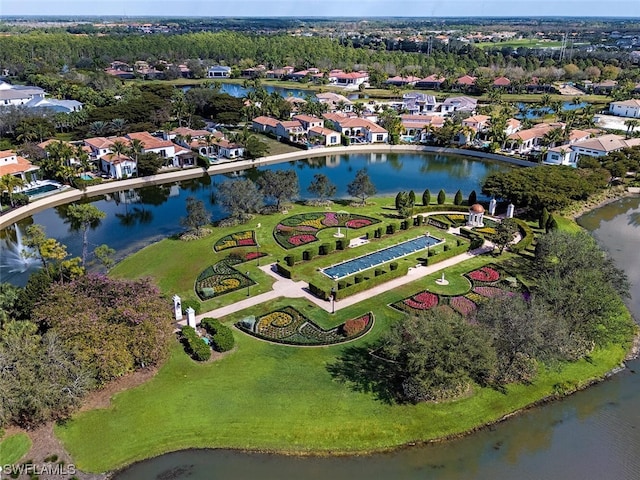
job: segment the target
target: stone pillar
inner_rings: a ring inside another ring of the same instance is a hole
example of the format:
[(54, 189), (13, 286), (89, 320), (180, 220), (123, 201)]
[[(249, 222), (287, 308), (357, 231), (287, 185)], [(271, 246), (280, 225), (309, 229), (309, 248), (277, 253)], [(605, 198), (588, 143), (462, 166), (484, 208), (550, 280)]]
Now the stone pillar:
[(513, 218), (515, 209), (514, 205), (510, 203), (507, 208), (507, 212), (506, 217), (509, 218)]
[(178, 295), (173, 295), (174, 308), (175, 321), (180, 321), (183, 317), (181, 303), (181, 299)]
[(493, 216), (495, 215), (496, 205), (497, 207), (497, 200), (496, 202), (495, 198), (492, 198), (489, 204), (489, 214)]
[(187, 318), (187, 325), (193, 327), (195, 330), (196, 326), (195, 311), (192, 307), (188, 307), (186, 310)]

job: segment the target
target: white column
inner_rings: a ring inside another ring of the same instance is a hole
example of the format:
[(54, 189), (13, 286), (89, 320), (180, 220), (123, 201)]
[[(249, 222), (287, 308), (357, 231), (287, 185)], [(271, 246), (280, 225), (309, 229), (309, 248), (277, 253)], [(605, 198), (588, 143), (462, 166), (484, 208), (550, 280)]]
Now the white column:
[(195, 311), (192, 307), (188, 307), (186, 310), (187, 318), (187, 325), (193, 327), (195, 330), (196, 326)]
[(506, 217), (509, 218), (513, 218), (515, 209), (514, 205), (510, 203), (507, 208), (507, 212)]
[(494, 214), (495, 216), (496, 205), (497, 207), (497, 201), (494, 199), (496, 198), (492, 198), (489, 204), (489, 214), (493, 216)]
[(181, 303), (181, 299), (178, 295), (174, 295), (173, 297), (174, 307), (174, 313), (176, 321), (180, 321), (183, 317)]

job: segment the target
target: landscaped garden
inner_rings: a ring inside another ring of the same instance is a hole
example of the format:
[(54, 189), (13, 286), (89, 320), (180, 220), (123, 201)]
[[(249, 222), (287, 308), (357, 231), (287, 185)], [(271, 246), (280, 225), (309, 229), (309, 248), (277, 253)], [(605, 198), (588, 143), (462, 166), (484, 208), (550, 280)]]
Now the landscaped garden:
[(354, 319), (350, 319), (339, 325), (329, 329), (324, 329), (292, 307), (286, 307), (279, 310), (268, 313), (257, 318), (253, 316), (246, 317), (236, 324), (238, 328), (259, 338), (279, 343), (294, 345), (309, 346), (327, 345), (345, 342), (363, 336), (373, 325), (373, 314), (369, 312)]
[[(154, 455), (181, 448), (218, 447), (300, 452), (358, 452), (384, 449), (421, 439), (426, 440), (457, 434), (495, 420), (544, 397), (573, 389), (617, 366), (626, 352), (620, 343), (592, 350), (588, 358), (547, 368), (541, 364), (532, 383), (510, 383), (499, 389), (476, 385), (470, 394), (451, 402), (413, 404), (382, 401), (372, 386), (342, 384), (334, 374), (336, 361), (366, 350), (409, 314), (437, 308), (471, 317), (482, 302), (526, 286), (524, 257), (507, 253), (498, 257), (480, 256), (446, 268), (447, 285), (435, 283), (441, 276), (440, 271), (331, 314), (304, 299), (279, 298), (218, 319), (227, 325), (237, 325), (249, 335), (234, 329), (235, 349), (217, 361), (196, 364), (177, 345), (167, 363), (151, 381), (115, 396), (109, 408), (82, 412), (55, 430), (81, 469), (103, 471)], [(414, 254), (400, 260), (393, 271), (390, 264), (382, 266), (380, 275), (365, 272), (359, 282), (349, 277), (341, 292), (396, 271), (405, 274), (407, 267), (468, 249), (470, 242), (423, 223), (403, 225), (389, 214), (388, 199), (375, 198), (357, 211), (360, 216), (383, 220), (360, 231), (370, 242), (356, 248), (337, 249), (336, 228), (318, 228), (312, 233), (318, 244), (287, 248), (274, 241), (275, 228), (287, 219), (307, 213), (314, 216), (311, 222), (327, 220), (311, 207), (296, 205), (288, 215), (274, 214), (257, 218), (246, 227), (215, 228), (215, 236), (187, 242), (166, 239), (121, 262), (112, 272), (121, 277), (154, 276), (165, 292), (193, 298), (195, 281), (206, 264), (213, 266), (203, 278), (214, 278), (214, 267), (233, 278), (234, 271), (254, 283), (252, 293), (269, 292), (273, 280), (244, 255), (258, 250), (238, 243), (241, 239), (255, 241), (261, 251), (286, 269), (294, 280), (304, 279), (317, 283), (323, 293), (337, 286), (317, 269), (416, 237), (417, 230), (444, 238), (446, 242), (432, 251)], [(247, 298), (244, 293), (232, 288), (224, 295), (215, 295), (201, 304), (204, 311)], [(293, 348), (278, 342), (302, 345), (352, 338), (353, 342), (317, 348)], [(184, 408), (184, 397), (199, 408)], [(238, 260), (228, 261), (230, 248)], [(324, 242), (334, 247), (319, 252)], [(284, 259), (293, 256), (291, 267)], [(234, 268), (242, 263), (242, 273)], [(260, 341), (251, 335), (272, 341)]]

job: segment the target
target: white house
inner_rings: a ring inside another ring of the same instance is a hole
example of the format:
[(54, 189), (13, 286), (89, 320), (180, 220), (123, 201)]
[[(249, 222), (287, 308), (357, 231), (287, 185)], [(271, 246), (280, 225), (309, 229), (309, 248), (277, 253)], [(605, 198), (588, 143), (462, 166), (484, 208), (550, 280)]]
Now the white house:
[(475, 113), (477, 106), (477, 99), (465, 96), (461, 96), (457, 97), (450, 97), (446, 99), (441, 105), (440, 110), (443, 114), (447, 114), (452, 113), (457, 111), (464, 112)]
[(545, 163), (549, 164), (577, 166), (580, 155), (595, 157), (602, 157), (612, 152), (620, 150), (624, 148), (638, 146), (640, 143), (640, 138), (625, 139), (622, 135), (609, 134), (598, 137), (592, 138), (567, 145), (562, 145), (548, 150)]
[(343, 114), (335, 113), (328, 113), (323, 115), (324, 119), (331, 124), (335, 130), (349, 138), (354, 143), (386, 143), (388, 140), (388, 131), (382, 127), (366, 119), (357, 117), (349, 117)]
[(227, 66), (216, 65), (209, 68), (207, 72), (207, 78), (229, 78), (231, 75), (231, 68)]
[(417, 92), (410, 92), (403, 95), (403, 108), (407, 110), (409, 114), (417, 115), (434, 112), (438, 104), (435, 97), (433, 95), (429, 95)]
[(324, 127), (324, 120), (314, 116), (301, 114), (293, 117), (293, 120), (300, 122), (301, 125), (304, 130), (307, 131), (314, 127)]
[(317, 93), (316, 97), (320, 103), (328, 104), (330, 111), (334, 111), (339, 110), (346, 112), (353, 112), (353, 103), (346, 97), (342, 95), (331, 92), (326, 92), (322, 93)]
[(276, 129), (279, 122), (277, 119), (270, 117), (264, 116), (260, 116), (252, 119), (252, 130), (261, 133), (270, 133), (274, 135), (276, 134)]
[(285, 138), (290, 141), (295, 142), (299, 141), (306, 132), (302, 125), (299, 121), (295, 120), (289, 121), (278, 121), (276, 128), (276, 134), (278, 138)]
[(323, 145), (327, 147), (336, 145), (340, 144), (340, 133), (327, 128), (315, 126), (308, 129), (308, 136), (311, 143), (318, 143)]
[(35, 180), (34, 175), (39, 168), (39, 167), (32, 164), (27, 160), (20, 156), (15, 152), (11, 150), (6, 150), (4, 151), (0, 151), (0, 177), (6, 175), (13, 175), (27, 182)]
[(35, 97), (23, 105), (27, 108), (33, 108), (46, 109), (58, 113), (70, 113), (82, 110), (83, 106), (81, 102), (74, 100), (60, 100), (51, 98)]
[(630, 100), (611, 102), (609, 109), (611, 114), (620, 116), (624, 117), (635, 118), (640, 118), (640, 100), (636, 99), (630, 99)]
[(341, 86), (354, 89), (359, 87), (362, 84), (369, 82), (369, 77), (368, 73), (364, 71), (358, 72), (342, 73), (336, 73), (330, 78), (335, 78), (335, 83), (337, 86)]
[(129, 177), (136, 173), (137, 173), (136, 162), (126, 155), (120, 155), (109, 153), (100, 157), (100, 170), (104, 172), (111, 177), (119, 179)]
[(44, 98), (46, 95), (45, 91), (41, 88), (33, 86), (29, 86), (11, 85), (0, 80), (0, 106), (17, 106), (24, 105), (32, 99), (37, 99)]

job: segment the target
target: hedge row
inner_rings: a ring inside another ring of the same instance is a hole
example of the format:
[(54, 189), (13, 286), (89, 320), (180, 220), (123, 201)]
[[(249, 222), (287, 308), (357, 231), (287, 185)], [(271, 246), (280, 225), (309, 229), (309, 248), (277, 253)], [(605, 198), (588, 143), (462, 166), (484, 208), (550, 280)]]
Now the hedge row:
[(469, 213), (469, 207), (467, 206), (448, 204), (444, 204), (442, 205), (438, 205), (418, 206), (414, 207), (414, 214), (425, 213), (448, 211), (461, 212)]
[(534, 239), (534, 235), (533, 231), (529, 225), (524, 221), (515, 217), (514, 220), (518, 227), (519, 232), (521, 236), (521, 240), (516, 244), (509, 247), (511, 251), (515, 253), (519, 253), (523, 251), (531, 245)]
[(198, 361), (207, 361), (211, 356), (211, 350), (208, 344), (201, 338), (197, 334), (194, 328), (189, 326), (184, 326), (181, 330), (183, 343), (188, 354), (194, 359)]
[(222, 324), (218, 320), (208, 317), (201, 320), (201, 325), (211, 337), (214, 349), (219, 352), (225, 352), (231, 350), (234, 346), (234, 338), (230, 328)]
[(470, 246), (465, 241), (458, 240), (458, 245), (454, 247), (450, 247), (449, 245), (445, 244), (444, 249), (442, 252), (432, 254), (433, 250), (430, 251), (426, 259), (423, 260), (423, 265), (427, 266), (435, 264), (463, 253), (469, 250)]

